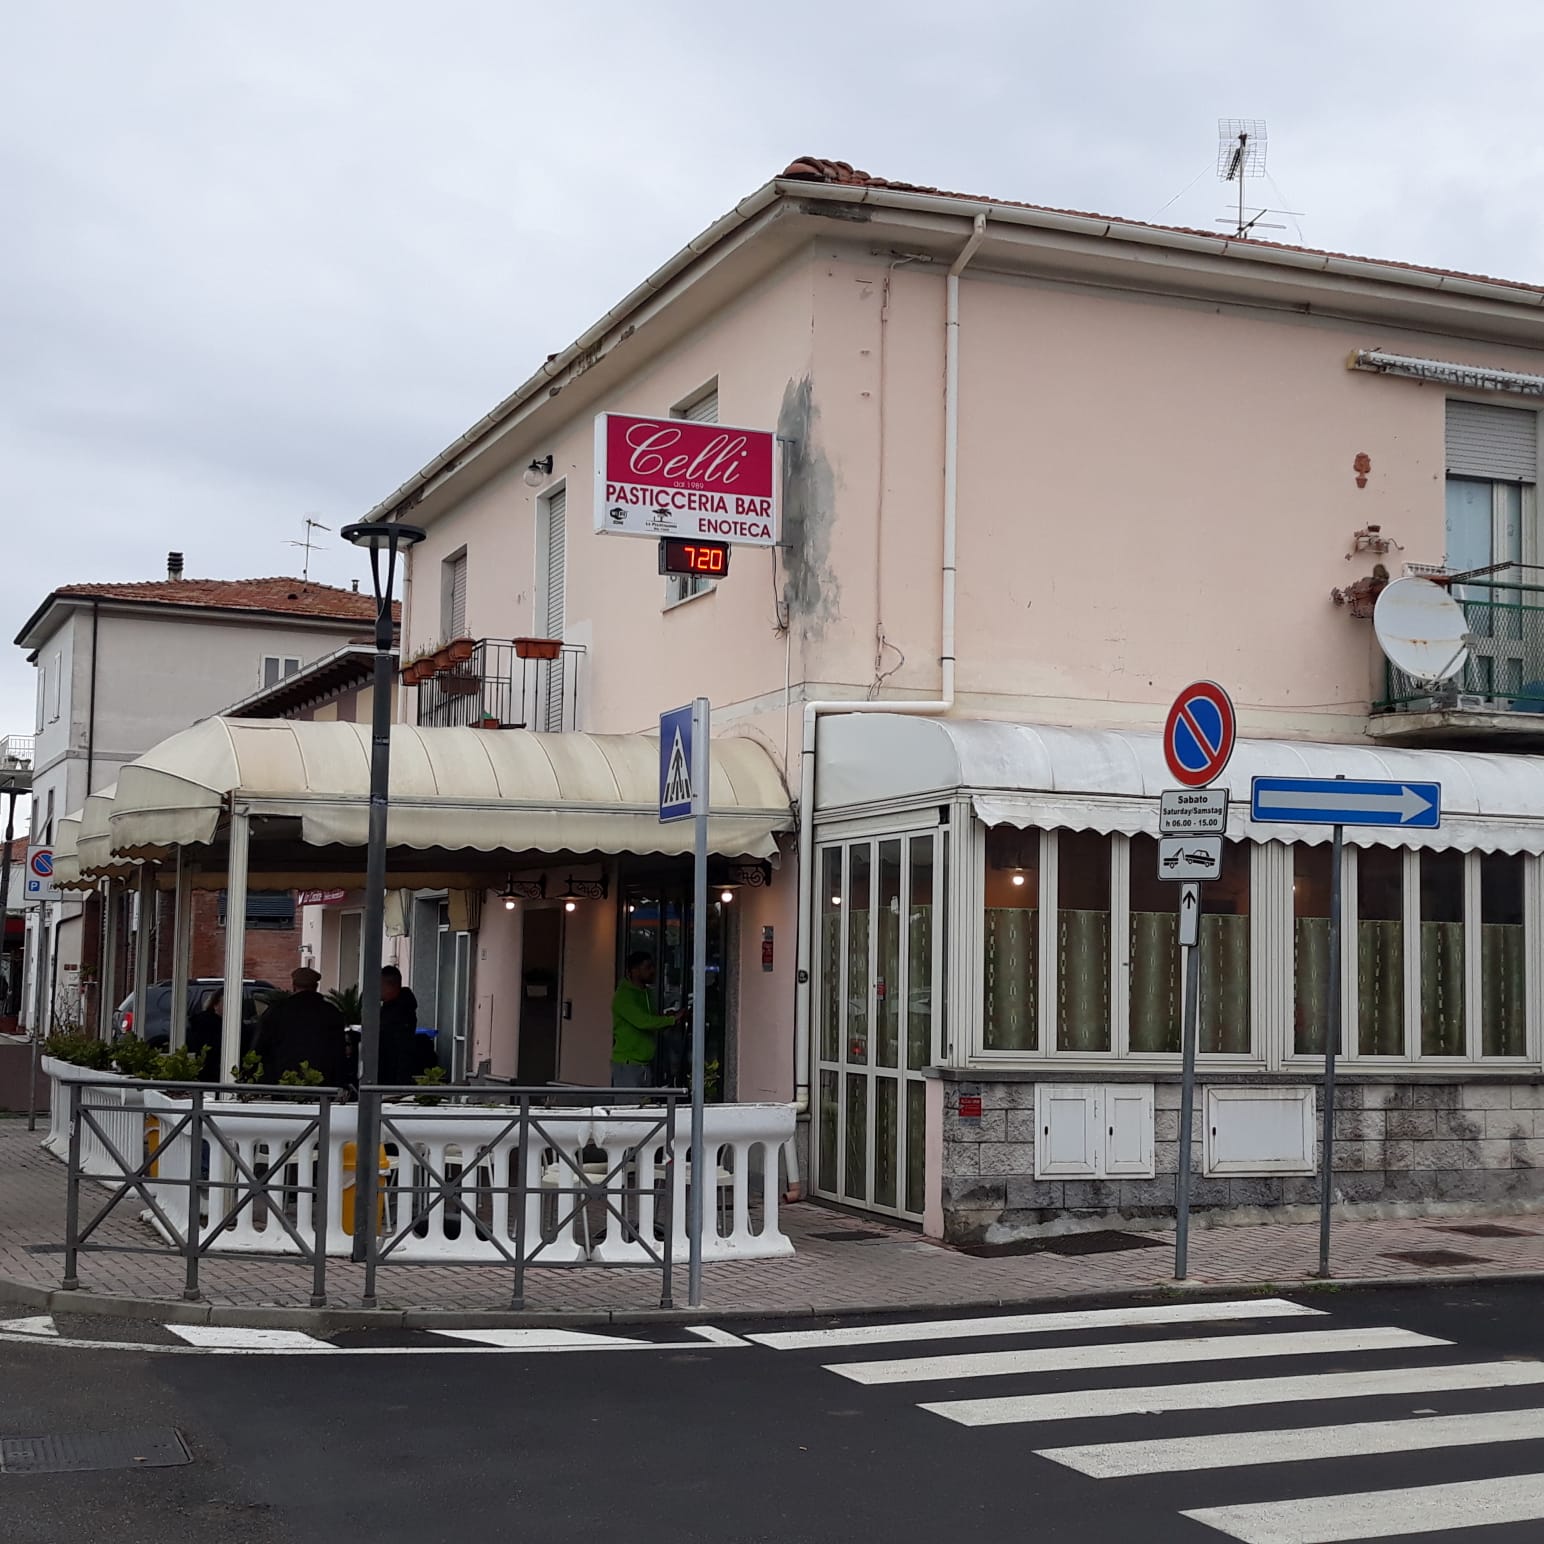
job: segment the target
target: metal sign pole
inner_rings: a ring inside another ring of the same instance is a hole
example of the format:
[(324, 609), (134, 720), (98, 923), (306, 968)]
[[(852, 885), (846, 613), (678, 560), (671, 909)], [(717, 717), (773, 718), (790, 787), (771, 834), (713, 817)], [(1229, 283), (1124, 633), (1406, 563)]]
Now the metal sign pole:
[(1185, 949), (1184, 995), (1182, 1041), (1183, 1054), (1176, 1206), (1177, 1215), (1174, 1276), (1178, 1280), (1186, 1280), (1188, 1269), (1188, 1240), (1190, 1215), (1191, 1159), (1198, 1024), (1199, 972), (1199, 933), (1201, 908), (1200, 885), (1186, 885), (1182, 905), (1194, 894), (1194, 942)]
[(1340, 1032), (1341, 1006), (1341, 950), (1343, 826), (1338, 824), (1333, 828), (1330, 921), (1329, 977), (1326, 988), (1325, 1063), (1322, 1094), (1322, 1137), (1320, 1219), (1319, 1277), (1330, 1277), (1331, 1212), (1333, 1193), (1334, 1102), (1336, 1062)]
[[(40, 1044), (47, 1030), (51, 1034), (52, 999), (49, 1006), (49, 1023), (45, 1024), (42, 997), (42, 984), (50, 978), (45, 972), (50, 936), (48, 925), (54, 908), (52, 903), (44, 902), (39, 906), (38, 974), (40, 989), (32, 1029), (28, 1099), (28, 1132), (34, 1132), (36, 1128), (37, 1110), (36, 1090)], [(57, 976), (57, 924), (55, 924), (52, 948), (52, 975)]]
[(710, 1160), (704, 1149), (704, 1103), (706, 1011), (706, 942), (708, 922), (708, 860), (710, 785), (710, 700), (700, 697), (693, 702), (691, 787), (694, 822), (693, 1001), (691, 1059), (691, 1139), (689, 1207), (688, 1306), (698, 1308), (702, 1301), (702, 1246), (705, 1191), (717, 1185), (716, 1153)]

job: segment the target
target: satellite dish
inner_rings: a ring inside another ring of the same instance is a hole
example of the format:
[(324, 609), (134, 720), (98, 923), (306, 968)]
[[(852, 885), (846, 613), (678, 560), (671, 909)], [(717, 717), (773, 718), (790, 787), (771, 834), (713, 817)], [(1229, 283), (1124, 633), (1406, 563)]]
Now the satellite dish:
[(1425, 578), (1411, 577), (1391, 582), (1380, 594), (1375, 605), (1373, 623), (1378, 642), (1388, 660), (1403, 673), (1419, 681), (1436, 682), (1449, 680), (1463, 669), (1469, 655), (1469, 634), (1464, 611), (1445, 588)]

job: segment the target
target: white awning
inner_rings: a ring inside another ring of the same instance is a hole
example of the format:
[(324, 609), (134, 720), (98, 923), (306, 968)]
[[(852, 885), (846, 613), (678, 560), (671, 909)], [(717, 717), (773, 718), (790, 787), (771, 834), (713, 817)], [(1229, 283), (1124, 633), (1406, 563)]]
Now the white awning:
[[(1164, 763), (1160, 736), (1155, 732), (1087, 729), (976, 720), (944, 720), (896, 714), (845, 714), (821, 720), (817, 756), (817, 819), (829, 820), (865, 807), (937, 801), (966, 793), (985, 823), (1130, 834), (1157, 832), (1157, 794), (1176, 785)], [(1228, 835), (1233, 838), (1318, 844), (1330, 840), (1331, 827), (1251, 823), (1248, 816), (1251, 779), (1266, 776), (1434, 781), (1442, 786), (1441, 826), (1434, 830), (1346, 827), (1347, 843), (1486, 851), (1544, 853), (1544, 757), (1386, 748), (1284, 740), (1241, 740), (1219, 784), (1232, 791)]]
[[(658, 737), (394, 726), (391, 735), (389, 842), (393, 848), (448, 851), (684, 854), (693, 848), (692, 821), (661, 824), (657, 818)], [(287, 816), (297, 821), (304, 844), (364, 847), (367, 840), (371, 731), (364, 723), (211, 719), (169, 738), (121, 770), (114, 794), (87, 801), (79, 845), (83, 870), (121, 858), (161, 856), (171, 847), (213, 843), (224, 811), (233, 798), (254, 816)], [(712, 741), (710, 845), (717, 855), (769, 857), (776, 851), (774, 833), (792, 827), (790, 802), (780, 774), (761, 744), (728, 735)], [(97, 838), (99, 803), (105, 805), (104, 836)]]

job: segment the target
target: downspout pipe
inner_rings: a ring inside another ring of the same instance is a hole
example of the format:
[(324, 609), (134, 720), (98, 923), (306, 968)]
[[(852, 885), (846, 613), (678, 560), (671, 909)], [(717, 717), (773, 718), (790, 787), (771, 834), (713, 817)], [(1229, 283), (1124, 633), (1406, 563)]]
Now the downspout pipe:
[(987, 215), (975, 215), (971, 235), (946, 273), (943, 505), (943, 543), (941, 573), (941, 694), (932, 701), (883, 700), (811, 701), (804, 704), (800, 772), (798, 853), (799, 897), (796, 959), (795, 1090), (798, 1114), (807, 1115), (811, 1101), (812, 1024), (812, 944), (815, 879), (813, 871), (816, 732), (820, 715), (833, 712), (883, 712), (941, 716), (953, 709), (956, 687), (956, 618), (959, 350), (959, 278), (985, 239)]

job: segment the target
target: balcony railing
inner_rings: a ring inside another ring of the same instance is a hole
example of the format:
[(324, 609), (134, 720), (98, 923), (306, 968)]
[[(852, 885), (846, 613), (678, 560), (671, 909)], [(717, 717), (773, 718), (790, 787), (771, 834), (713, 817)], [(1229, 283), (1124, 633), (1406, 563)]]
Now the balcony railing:
[(419, 682), (417, 689), (417, 722), (420, 727), (463, 727), (522, 728), (548, 732), (571, 732), (578, 727), (582, 669), (586, 651), (583, 645), (564, 643), (554, 659), (520, 658), (514, 640), (477, 640), (470, 658)]
[(10, 735), (0, 739), (0, 768), (15, 770), (30, 769), (33, 764), (35, 745), (35, 735)]
[(1430, 712), (1447, 710), (1544, 714), (1544, 584), (1525, 582), (1521, 575), (1539, 578), (1544, 571), (1509, 565), (1482, 578), (1449, 583), (1449, 592), (1464, 611), (1468, 635), (1468, 656), (1461, 670), (1446, 682), (1420, 681), (1387, 662), (1384, 699), (1374, 705), (1374, 712)]

